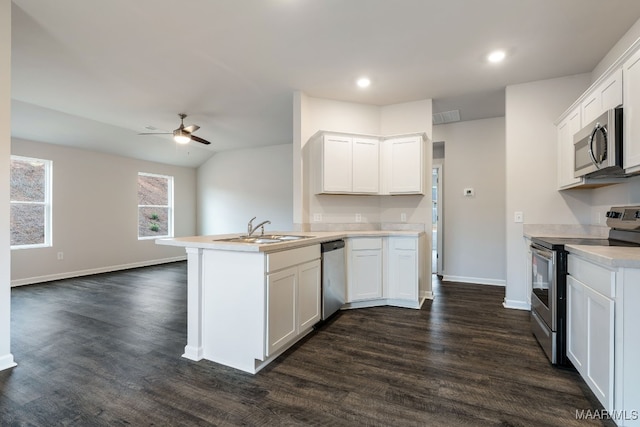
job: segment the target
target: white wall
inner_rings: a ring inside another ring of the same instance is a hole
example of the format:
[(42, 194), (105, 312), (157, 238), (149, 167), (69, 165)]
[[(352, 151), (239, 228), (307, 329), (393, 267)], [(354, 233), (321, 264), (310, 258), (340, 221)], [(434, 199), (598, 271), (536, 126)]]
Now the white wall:
[[(53, 160), (53, 205), (52, 248), (21, 249), (12, 251), (12, 284), (24, 284), (151, 264), (185, 258), (185, 252), (179, 248), (156, 245), (154, 240), (138, 240), (137, 197), (137, 173), (144, 172), (174, 176), (174, 235), (179, 236), (194, 235), (196, 230), (196, 169), (160, 164), (57, 145), (12, 139), (11, 154)], [(57, 252), (63, 252), (64, 260), (57, 260)]]
[(10, 222), (9, 217), (10, 183), (9, 179), (10, 173), (11, 121), (10, 116), (11, 94), (11, 0), (0, 0), (0, 370), (15, 366), (10, 349), (10, 282), (11, 276), (10, 249)]
[[(446, 150), (446, 166), (443, 177), (444, 267), (443, 275), (445, 280), (496, 285), (505, 285), (505, 279), (505, 120), (504, 117), (470, 121), (434, 126), (434, 139), (445, 142)], [(470, 187), (474, 189), (475, 197), (463, 197), (463, 190)]]
[(557, 143), (555, 120), (581, 95), (591, 82), (590, 73), (511, 86), (506, 88), (506, 250), (506, 286), (505, 307), (529, 309), (529, 293), (526, 286), (525, 242), (523, 236), (523, 224), (513, 222), (514, 212), (523, 211), (525, 224), (588, 224), (590, 220), (591, 192), (582, 190), (557, 191), (556, 149)]
[(640, 37), (640, 18), (612, 48), (598, 64), (591, 73), (591, 81), (594, 82)]
[(264, 228), (273, 231), (287, 231), (293, 229), (293, 176), (292, 172), (293, 156), (293, 148), (290, 144), (222, 152), (216, 154), (198, 169), (198, 235), (237, 233), (245, 233), (248, 220), (255, 216), (254, 225), (265, 220), (272, 222)]

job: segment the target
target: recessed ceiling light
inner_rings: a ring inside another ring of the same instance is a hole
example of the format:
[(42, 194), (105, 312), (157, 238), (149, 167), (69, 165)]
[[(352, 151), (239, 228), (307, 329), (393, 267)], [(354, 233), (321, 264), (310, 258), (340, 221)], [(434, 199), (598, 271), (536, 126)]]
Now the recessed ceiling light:
[(487, 56), (487, 60), (492, 63), (498, 63), (504, 60), (506, 56), (506, 55), (505, 51), (501, 50), (497, 50), (492, 52)]
[(369, 86), (371, 82), (369, 78), (366, 77), (362, 77), (357, 80), (357, 85), (361, 88), (365, 88)]

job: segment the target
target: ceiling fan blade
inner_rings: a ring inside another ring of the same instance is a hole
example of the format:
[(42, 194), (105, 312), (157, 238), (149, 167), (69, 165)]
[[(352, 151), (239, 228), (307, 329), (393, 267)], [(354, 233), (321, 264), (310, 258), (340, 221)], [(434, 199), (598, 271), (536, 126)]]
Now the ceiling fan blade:
[(196, 131), (200, 128), (200, 126), (193, 124), (191, 125), (186, 127), (183, 129), (190, 133), (192, 133)]
[(196, 135), (191, 135), (191, 139), (194, 141), (196, 141), (206, 145), (210, 145), (212, 143), (208, 141), (199, 137), (195, 136)]
[(170, 132), (150, 132), (146, 133), (138, 133), (138, 135), (158, 135), (173, 134)]

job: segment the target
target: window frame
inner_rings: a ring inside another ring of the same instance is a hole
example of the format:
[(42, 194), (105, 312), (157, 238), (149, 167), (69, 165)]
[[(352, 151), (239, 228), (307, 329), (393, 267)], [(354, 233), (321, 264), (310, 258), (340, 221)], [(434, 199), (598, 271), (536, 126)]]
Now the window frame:
[[(143, 172), (138, 172), (136, 183), (138, 203), (137, 208), (138, 240), (149, 240), (161, 238), (169, 238), (174, 237), (174, 177), (169, 175)], [(167, 205), (143, 205), (139, 204), (140, 200), (139, 191), (139, 176), (146, 176), (160, 178), (167, 178)], [(140, 210), (144, 207), (167, 208), (167, 235), (147, 236), (140, 236), (140, 230), (139, 226), (140, 216)]]
[[(17, 205), (40, 205), (44, 206), (44, 243), (30, 244), (10, 245), (10, 250), (17, 250), (53, 247), (52, 228), (53, 221), (52, 217), (53, 209), (52, 205), (53, 171), (53, 162), (52, 160), (16, 155), (10, 155), (10, 161), (13, 162), (14, 160), (28, 162), (36, 162), (43, 163), (45, 167), (44, 177), (45, 179), (44, 198), (44, 202), (33, 202), (17, 201), (11, 200), (11, 195), (9, 196), (10, 200), (10, 206)], [(12, 167), (10, 164), (10, 174), (12, 171)]]

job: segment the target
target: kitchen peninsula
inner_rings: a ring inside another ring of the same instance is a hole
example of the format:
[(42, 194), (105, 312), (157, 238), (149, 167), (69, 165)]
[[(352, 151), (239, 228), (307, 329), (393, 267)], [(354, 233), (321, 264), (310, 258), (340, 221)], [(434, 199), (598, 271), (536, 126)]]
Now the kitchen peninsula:
[(188, 263), (187, 340), (183, 357), (196, 361), (206, 359), (253, 374), (257, 372), (310, 332), (320, 319), (321, 307), (321, 243), (341, 239), (346, 241), (347, 291), (345, 308), (361, 308), (382, 305), (392, 305), (419, 310), (425, 299), (432, 297), (429, 275), (425, 270), (428, 245), (425, 233), (420, 231), (344, 231), (340, 232), (310, 232), (276, 233), (244, 239), (239, 234), (161, 239), (156, 244), (186, 247)]

